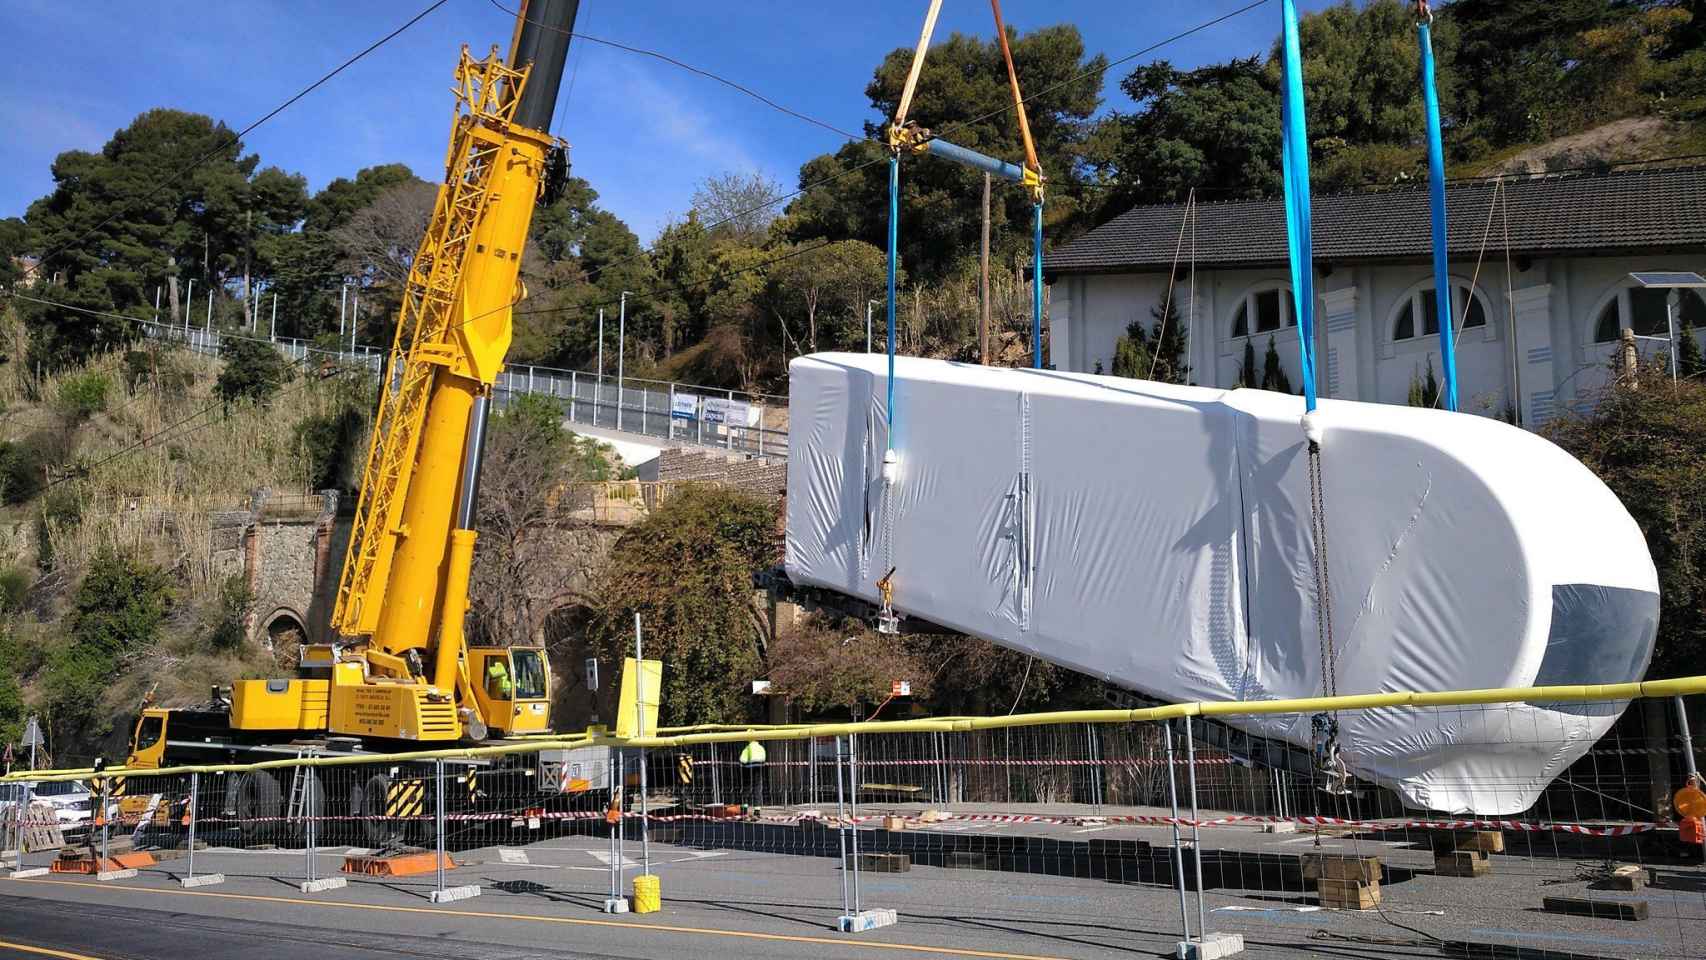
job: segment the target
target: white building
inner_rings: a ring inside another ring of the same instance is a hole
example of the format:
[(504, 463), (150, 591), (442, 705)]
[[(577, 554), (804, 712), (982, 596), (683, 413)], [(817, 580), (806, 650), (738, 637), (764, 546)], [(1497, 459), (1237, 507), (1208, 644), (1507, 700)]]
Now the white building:
[[(1638, 334), (1665, 336), (1668, 298), (1678, 320), (1706, 337), (1706, 291), (1642, 289), (1628, 277), (1632, 271), (1683, 270), (1706, 273), (1706, 166), (1593, 175), (1554, 176), (1449, 186), (1447, 191), (1450, 267), (1457, 299), (1459, 395), (1462, 410), (1500, 416), (1517, 396), (1523, 425), (1538, 426), (1561, 409), (1590, 400), (1602, 385), (1619, 327), (1632, 326)], [(1087, 372), (1111, 369), (1116, 341), (1134, 318), (1153, 328), (1152, 310), (1171, 296), (1187, 329), (1191, 381), (1210, 386), (1232, 387), (1249, 342), (1260, 365), (1271, 336), (1293, 385), (1300, 388), (1282, 203), (1270, 200), (1196, 204), (1194, 224), (1184, 205), (1136, 207), (1045, 257), (1045, 274), (1051, 288), (1050, 357), (1058, 369)], [(1313, 206), (1318, 329), (1322, 395), (1404, 404), (1413, 378), (1440, 371), (1426, 187), (1316, 198)], [(1644, 351), (1664, 350), (1665, 344), (1642, 340)]]

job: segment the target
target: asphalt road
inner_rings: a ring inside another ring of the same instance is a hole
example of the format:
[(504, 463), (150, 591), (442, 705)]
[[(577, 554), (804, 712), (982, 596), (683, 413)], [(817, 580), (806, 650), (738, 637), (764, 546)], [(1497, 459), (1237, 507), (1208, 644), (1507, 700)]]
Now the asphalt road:
[[(186, 891), (176, 883), (188, 864), (167, 858), (135, 879), (102, 884), (87, 878), (0, 879), (0, 960), (26, 956), (106, 960), (186, 960), (331, 957), (544, 958), (810, 957), (814, 960), (854, 960), (946, 957), (1003, 959), (1152, 957), (1171, 954), (1181, 921), (1176, 891), (1151, 882), (918, 866), (902, 874), (864, 874), (864, 905), (897, 909), (900, 924), (851, 936), (830, 929), (841, 908), (841, 877), (833, 857), (653, 842), (653, 870), (662, 878), (664, 907), (660, 913), (611, 917), (599, 909), (609, 887), (609, 846), (601, 837), (559, 836), (510, 850), (484, 846), (460, 850), (449, 883), (483, 885), (481, 897), (442, 906), (427, 902), (433, 877), (352, 878), (347, 889), (304, 895), (296, 887), (304, 866), (302, 851), (212, 849), (196, 853), (196, 872), (223, 871), (226, 884)], [(1657, 888), (1634, 895), (1652, 901), (1653, 919), (1633, 924), (1539, 913), (1539, 895), (1581, 891), (1575, 857), (1501, 856), (1491, 876), (1469, 880), (1431, 876), (1431, 854), (1408, 843), (1361, 840), (1359, 849), (1399, 868), (1411, 862), (1420, 872), (1393, 877), (1386, 896), (1386, 914), (1317, 910), (1309, 895), (1276, 889), (1216, 888), (1206, 899), (1209, 927), (1244, 933), (1251, 957), (1438, 957), (1442, 952), (1397, 924), (1473, 945), (1474, 956), (1696, 957), (1706, 921), (1706, 873), (1697, 868), (1664, 871)], [(1228, 828), (1214, 833), (1214, 845), (1270, 861), (1314, 846), (1312, 839)], [(1055, 830), (1077, 838), (1131, 836), (1166, 843), (1170, 830), (1122, 827)], [(939, 829), (998, 835), (1034, 826), (960, 824)], [(320, 874), (335, 872), (342, 848), (320, 853)], [(1323, 847), (1350, 853), (1353, 840), (1327, 840)]]

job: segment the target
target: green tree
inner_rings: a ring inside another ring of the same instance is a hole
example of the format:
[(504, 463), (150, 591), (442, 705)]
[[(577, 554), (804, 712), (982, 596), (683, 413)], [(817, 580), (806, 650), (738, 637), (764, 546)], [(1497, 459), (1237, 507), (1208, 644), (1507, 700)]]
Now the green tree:
[(43, 275), (63, 274), (69, 286), (101, 295), (107, 309), (152, 306), (153, 286), (165, 281), (175, 303), (181, 278), (196, 277), (201, 289), (215, 289), (256, 266), (254, 250), (263, 236), (284, 232), (302, 213), (304, 180), (271, 168), (257, 174), (258, 156), (243, 153), (243, 146), (228, 127), (205, 116), (169, 109), (146, 111), (112, 136), (99, 153), (67, 150), (53, 161), (54, 192), (31, 205), (26, 216), (33, 246), (49, 257), (42, 265)]
[(139, 560), (107, 552), (92, 560), (73, 596), (68, 624), (69, 642), (50, 653), (44, 682), (56, 744), (90, 743), (103, 737), (111, 730), (111, 717), (101, 709), (101, 701), (124, 660), (154, 644), (171, 606), (172, 597), (166, 572)]
[(714, 488), (687, 488), (676, 493), (659, 510), (624, 534), (611, 551), (611, 560), (600, 579), (589, 636), (592, 647), (606, 664), (617, 663), (631, 650), (634, 613), (642, 615), (648, 655), (666, 662), (661, 716), (666, 725), (749, 720), (751, 681), (759, 676), (762, 629), (750, 603), (752, 573), (778, 560), (777, 511), (771, 504), (738, 493)]
[(1571, 412), (1547, 424), (1545, 434), (1588, 466), (1610, 487), (1641, 528), (1658, 573), (1660, 589), (1659, 627), (1649, 677), (1668, 677), (1695, 674), (1706, 655), (1706, 489), (1697, 480), (1706, 470), (1706, 384), (1685, 380), (1673, 383), (1662, 365), (1644, 369), (1636, 384), (1615, 385), (1586, 413)]
[(226, 402), (245, 400), (265, 403), (292, 377), (292, 370), (281, 354), (268, 343), (247, 339), (227, 338), (220, 347), (225, 363), (215, 383), (215, 391)]
[(1243, 349), (1242, 359), (1237, 372), (1235, 386), (1246, 388), (1256, 388), (1260, 382), (1255, 353), (1252, 340), (1246, 338)]
[(14, 260), (23, 256), (27, 251), (27, 228), (23, 220), (16, 217), (0, 219), (0, 285), (9, 285), (23, 273)]
[[(1051, 237), (1062, 237), (1083, 218), (1075, 198), (1084, 173), (1080, 159), (1094, 127), (1093, 117), (1100, 105), (1100, 79), (1107, 61), (1102, 55), (1088, 55), (1077, 27), (1061, 24), (1010, 36), (1016, 70), (1030, 99), (1026, 107), (1040, 162), (1053, 187), (1047, 212)], [(1004, 62), (996, 41), (958, 34), (930, 48), (908, 119), (943, 134), (955, 144), (1013, 162), (1024, 158)], [(958, 259), (975, 255), (979, 244), (982, 174), (946, 161), (910, 155), (903, 159), (901, 207), (907, 222), (901, 233), (901, 262), (916, 279), (936, 279), (946, 274)], [(809, 189), (789, 207), (788, 235), (793, 241), (858, 239), (882, 249), (886, 247), (887, 171), (881, 163), (825, 184), (822, 180), (886, 156), (881, 146), (867, 141), (847, 144), (834, 153), (809, 160), (801, 169), (800, 186)], [(879, 137), (895, 110), (914, 54), (911, 46), (892, 50), (878, 67), (865, 93), (880, 120), (866, 124), (866, 133)], [(1031, 204), (1022, 191), (1000, 190), (992, 211), (992, 230), (1001, 256), (1028, 246)]]
[(1703, 355), (1688, 311), (1684, 310), (1678, 334), (1677, 353), (1677, 375), (1683, 378), (1697, 380), (1706, 374), (1706, 359)]
[(1264, 356), (1261, 389), (1289, 394), (1293, 393), (1292, 386), (1282, 364), (1276, 346), (1275, 338), (1270, 336), (1266, 352)]
[(769, 267), (763, 301), (774, 322), (785, 352), (795, 355), (822, 350), (863, 349), (865, 330), (865, 310), (867, 301), (884, 296), (886, 280), (886, 259), (883, 251), (859, 240), (846, 240), (815, 247)]
[(1139, 318), (1127, 325), (1126, 334), (1117, 339), (1112, 366), (1112, 375), (1168, 383), (1187, 384), (1190, 370), (1185, 353), (1187, 346), (1186, 335), (1176, 301), (1167, 301), (1166, 305), (1155, 305), (1150, 312), (1155, 325), (1147, 331)]
[(1414, 407), (1433, 408), (1438, 405), (1440, 392), (1430, 355), (1427, 359), (1425, 373), (1413, 372), (1407, 394), (1407, 405)]

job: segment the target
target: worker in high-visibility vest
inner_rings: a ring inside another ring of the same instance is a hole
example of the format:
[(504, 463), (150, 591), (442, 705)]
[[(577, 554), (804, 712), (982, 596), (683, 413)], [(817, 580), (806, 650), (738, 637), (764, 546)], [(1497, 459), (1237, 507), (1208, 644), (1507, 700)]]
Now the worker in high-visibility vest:
[(748, 787), (748, 795), (752, 797), (752, 805), (756, 807), (764, 803), (764, 777), (763, 768), (766, 761), (767, 751), (761, 742), (754, 740), (747, 743), (743, 748), (739, 756), (739, 765), (751, 772), (747, 773)]
[(506, 663), (502, 657), (494, 657), (488, 660), (486, 681), (488, 696), (494, 699), (503, 700), (508, 700), (512, 698), (513, 686)]

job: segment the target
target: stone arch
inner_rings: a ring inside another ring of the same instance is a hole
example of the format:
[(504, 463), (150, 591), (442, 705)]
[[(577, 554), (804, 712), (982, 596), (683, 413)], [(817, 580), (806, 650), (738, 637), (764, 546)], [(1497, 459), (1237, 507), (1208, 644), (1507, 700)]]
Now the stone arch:
[(296, 609), (286, 606), (281, 606), (274, 609), (260, 620), (262, 627), (261, 634), (269, 648), (276, 650), (281, 643), (291, 645), (309, 643), (309, 636), (305, 619)]

